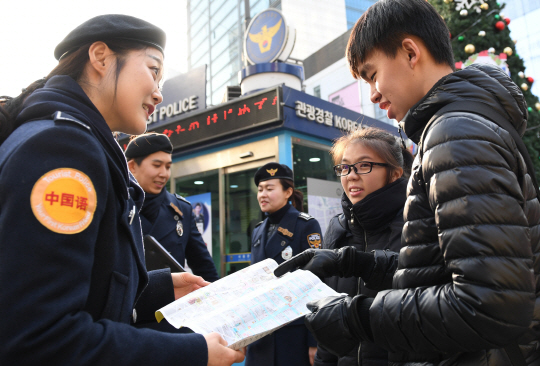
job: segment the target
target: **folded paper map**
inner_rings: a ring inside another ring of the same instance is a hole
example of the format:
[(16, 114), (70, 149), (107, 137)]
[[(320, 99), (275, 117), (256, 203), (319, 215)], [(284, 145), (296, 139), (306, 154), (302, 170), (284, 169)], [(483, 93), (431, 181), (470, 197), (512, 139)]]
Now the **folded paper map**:
[(237, 350), (255, 341), (289, 323), (310, 313), (306, 306), (308, 302), (339, 294), (325, 284), (316, 276), (309, 271), (297, 270), (276, 279), (273, 273), (278, 264), (272, 259), (266, 259), (223, 278), (205, 287), (195, 291), (167, 305), (156, 312), (158, 322), (165, 319), (176, 328), (185, 327), (203, 335), (214, 332), (219, 333), (228, 343), (228, 347)]

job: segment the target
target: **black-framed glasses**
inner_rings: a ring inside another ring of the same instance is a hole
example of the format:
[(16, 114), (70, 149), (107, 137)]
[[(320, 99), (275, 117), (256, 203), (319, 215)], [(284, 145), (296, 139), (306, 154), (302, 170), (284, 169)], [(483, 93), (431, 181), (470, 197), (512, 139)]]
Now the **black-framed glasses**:
[(339, 164), (334, 166), (334, 171), (338, 177), (350, 175), (352, 169), (357, 174), (369, 174), (372, 170), (374, 165), (381, 166), (386, 166), (384, 167), (390, 166), (389, 164), (364, 161), (362, 161), (352, 164)]

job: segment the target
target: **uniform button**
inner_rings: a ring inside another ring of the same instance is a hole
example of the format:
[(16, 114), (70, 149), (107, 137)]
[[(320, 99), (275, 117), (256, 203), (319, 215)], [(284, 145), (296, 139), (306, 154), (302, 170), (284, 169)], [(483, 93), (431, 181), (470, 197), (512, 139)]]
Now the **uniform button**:
[(286, 245), (286, 241), (282, 241), (281, 244), (281, 246), (285, 246)]
[(136, 323), (137, 319), (137, 312), (135, 308), (134, 307), (132, 314), (132, 319), (134, 324)]
[(177, 215), (175, 215), (174, 218), (177, 222), (179, 220), (179, 216)]

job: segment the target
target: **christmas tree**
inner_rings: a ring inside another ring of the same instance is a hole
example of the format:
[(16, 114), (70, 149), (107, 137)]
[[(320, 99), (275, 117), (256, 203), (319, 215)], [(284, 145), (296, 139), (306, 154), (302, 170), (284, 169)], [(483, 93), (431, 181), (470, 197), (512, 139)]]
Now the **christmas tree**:
[(527, 74), (524, 63), (515, 50), (515, 43), (512, 39), (508, 26), (511, 20), (504, 15), (503, 9), (505, 5), (494, 0), (427, 0), (441, 14), (449, 29), (457, 69), (465, 67), (472, 63), (479, 62), (489, 63), (497, 65), (503, 69), (521, 89), (528, 106), (528, 126), (523, 138), (535, 167), (537, 180), (540, 181), (540, 104), (538, 99), (531, 91), (531, 86), (534, 81), (534, 76)]

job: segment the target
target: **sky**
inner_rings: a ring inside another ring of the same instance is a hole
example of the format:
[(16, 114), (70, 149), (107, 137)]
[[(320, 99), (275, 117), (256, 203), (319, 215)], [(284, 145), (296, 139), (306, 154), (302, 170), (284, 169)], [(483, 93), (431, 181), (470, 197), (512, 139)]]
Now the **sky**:
[(46, 76), (58, 63), (53, 54), (55, 46), (72, 30), (85, 21), (95, 16), (105, 14), (126, 14), (143, 19), (163, 29), (167, 35), (167, 43), (165, 51), (165, 79), (187, 71), (187, 51), (186, 0), (20, 0), (0, 0), (0, 95), (17, 96), (22, 89), (36, 80)]

